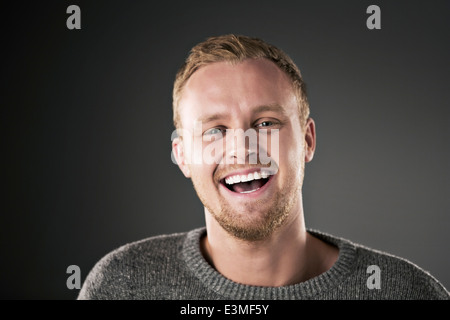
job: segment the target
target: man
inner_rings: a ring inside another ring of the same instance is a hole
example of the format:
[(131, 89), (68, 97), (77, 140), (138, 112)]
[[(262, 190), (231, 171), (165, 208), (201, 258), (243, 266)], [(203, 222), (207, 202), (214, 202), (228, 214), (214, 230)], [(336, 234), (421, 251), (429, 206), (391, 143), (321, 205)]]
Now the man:
[(306, 229), (303, 210), (302, 188), (305, 163), (313, 159), (316, 143), (315, 123), (309, 116), (309, 107), (302, 78), (298, 69), (289, 57), (279, 49), (260, 40), (243, 36), (227, 35), (208, 39), (194, 47), (176, 77), (173, 94), (174, 123), (178, 133), (172, 143), (174, 157), (183, 174), (191, 180), (204, 207), (206, 227), (184, 233), (154, 237), (126, 245), (112, 252), (99, 261), (87, 278), (79, 294), (79, 299), (450, 299), (447, 290), (429, 274), (408, 261), (355, 244), (349, 241), (319, 232)]

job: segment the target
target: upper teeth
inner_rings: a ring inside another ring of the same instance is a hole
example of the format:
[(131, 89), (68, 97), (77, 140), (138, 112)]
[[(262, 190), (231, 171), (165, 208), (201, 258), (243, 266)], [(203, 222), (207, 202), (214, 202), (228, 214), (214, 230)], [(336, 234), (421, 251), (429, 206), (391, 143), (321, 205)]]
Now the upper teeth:
[(235, 175), (227, 177), (225, 180), (226, 183), (231, 185), (232, 184), (243, 182), (249, 182), (247, 181), (257, 180), (262, 178), (266, 178), (272, 174), (266, 171), (262, 171), (260, 172), (256, 172), (250, 173), (247, 175)]

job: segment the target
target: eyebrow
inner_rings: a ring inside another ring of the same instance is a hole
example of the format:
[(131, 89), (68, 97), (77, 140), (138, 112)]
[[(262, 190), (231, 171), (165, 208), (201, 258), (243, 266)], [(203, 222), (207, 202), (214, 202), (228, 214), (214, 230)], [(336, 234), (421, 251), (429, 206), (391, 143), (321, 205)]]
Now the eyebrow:
[(286, 111), (285, 110), (281, 105), (277, 104), (270, 104), (268, 105), (262, 105), (257, 107), (252, 111), (255, 113), (259, 113), (268, 112), (268, 111), (280, 113), (284, 115), (286, 115)]
[[(281, 114), (285, 116), (286, 112), (284, 108), (278, 104), (270, 104), (268, 105), (261, 105), (256, 107), (251, 111), (256, 114), (257, 114), (265, 112), (276, 112)], [(196, 120), (199, 121), (203, 123), (206, 123), (214, 121), (221, 119), (225, 119), (230, 117), (230, 115), (226, 113), (214, 113), (214, 114), (202, 116)]]
[(204, 123), (206, 123), (214, 121), (221, 119), (228, 118), (229, 116), (228, 114), (222, 113), (216, 113), (214, 114), (203, 116), (197, 119), (197, 121)]

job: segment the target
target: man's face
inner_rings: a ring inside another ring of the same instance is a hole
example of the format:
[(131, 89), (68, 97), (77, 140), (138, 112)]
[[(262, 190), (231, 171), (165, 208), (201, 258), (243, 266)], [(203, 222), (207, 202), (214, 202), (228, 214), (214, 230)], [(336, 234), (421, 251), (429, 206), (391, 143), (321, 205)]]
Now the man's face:
[[(305, 133), (300, 124), (297, 100), (290, 79), (271, 61), (264, 59), (249, 59), (235, 65), (225, 62), (214, 63), (201, 68), (194, 73), (185, 85), (179, 104), (180, 118), (184, 131), (193, 135), (174, 142), (174, 152), (181, 169), (186, 176), (191, 178), (195, 189), (206, 209), (226, 231), (239, 238), (252, 241), (264, 239), (295, 214), (292, 209), (299, 200), (303, 179), (304, 163), (312, 158), (305, 140)], [(256, 144), (246, 143), (242, 134), (236, 134), (232, 139), (228, 139), (234, 129), (243, 132), (254, 132), (258, 138)], [(270, 168), (259, 161), (254, 161), (254, 155), (258, 156), (264, 151), (271, 160)], [(216, 150), (208, 153), (215, 161), (205, 161), (205, 150)], [(204, 161), (191, 161), (196, 157)]]

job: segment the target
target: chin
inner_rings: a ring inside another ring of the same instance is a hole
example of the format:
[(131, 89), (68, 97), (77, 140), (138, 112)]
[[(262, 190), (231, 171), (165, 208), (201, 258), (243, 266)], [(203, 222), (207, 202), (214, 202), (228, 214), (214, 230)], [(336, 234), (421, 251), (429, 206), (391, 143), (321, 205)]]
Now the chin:
[(264, 211), (256, 210), (248, 210), (248, 208), (242, 208), (242, 210), (233, 210), (229, 208), (220, 211), (218, 215), (210, 211), (213, 216), (220, 226), (231, 235), (236, 238), (247, 241), (260, 241), (270, 238), (287, 220), (290, 211), (284, 206), (279, 206), (275, 205), (269, 210), (267, 210), (267, 205)]

